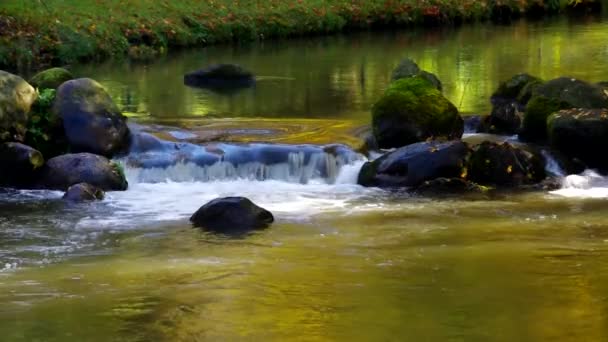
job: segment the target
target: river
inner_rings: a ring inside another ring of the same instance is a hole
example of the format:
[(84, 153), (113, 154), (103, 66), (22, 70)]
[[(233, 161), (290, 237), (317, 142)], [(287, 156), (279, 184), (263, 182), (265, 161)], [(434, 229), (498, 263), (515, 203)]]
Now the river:
[[(356, 185), (356, 176), (364, 157), (302, 178), (306, 165), (292, 160), (265, 173), (266, 177), (219, 171), (209, 178), (209, 171), (186, 165), (152, 173), (132, 166), (125, 169), (131, 186), (127, 192), (108, 193), (104, 202), (68, 206), (57, 192), (0, 190), (0, 335), (3, 341), (246, 341), (254, 340), (351, 341), (607, 341), (608, 333), (608, 179), (592, 172), (564, 177), (562, 190), (548, 192), (436, 198), (421, 198)], [(357, 144), (356, 133), (370, 121), (369, 107), (390, 82), (390, 71), (406, 55), (442, 79), (446, 96), (466, 114), (485, 113), (490, 109), (488, 98), (500, 81), (524, 70), (546, 79), (566, 75), (593, 81), (608, 80), (608, 19), (575, 20), (558, 18), (542, 22), (517, 22), (510, 26), (472, 25), (454, 29), (365, 33), (230, 47), (220, 46), (174, 54), (147, 65), (116, 62), (73, 67), (75, 72), (101, 81), (137, 127), (163, 133), (168, 139), (200, 142), (218, 139), (241, 142), (318, 143)], [(227, 238), (192, 229), (187, 218), (209, 199), (231, 195), (244, 195), (276, 214), (273, 227), (246, 237)], [(182, 74), (215, 62), (235, 62), (253, 70), (259, 76), (256, 88), (229, 95), (183, 87)]]

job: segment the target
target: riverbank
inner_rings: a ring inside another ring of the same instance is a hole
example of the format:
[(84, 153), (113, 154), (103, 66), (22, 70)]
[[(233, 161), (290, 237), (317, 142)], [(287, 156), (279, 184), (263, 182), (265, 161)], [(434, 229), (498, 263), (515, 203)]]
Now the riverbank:
[(263, 3), (239, 0), (200, 1), (186, 0), (168, 2), (131, 1), (107, 0), (91, 2), (51, 0), (39, 1), (36, 6), (17, 0), (7, 0), (0, 5), (0, 68), (15, 70), (32, 69), (50, 65), (58, 65), (127, 56), (134, 60), (150, 59), (174, 49), (201, 46), (224, 42), (245, 42), (275, 38), (332, 33), (381, 27), (398, 27), (451, 24), (485, 20), (506, 21), (519, 16), (536, 16), (586, 8), (598, 9), (602, 0), (506, 0), (499, 5), (494, 0), (444, 0), (426, 1), (404, 0), (318, 0), (296, 1), (276, 0)]

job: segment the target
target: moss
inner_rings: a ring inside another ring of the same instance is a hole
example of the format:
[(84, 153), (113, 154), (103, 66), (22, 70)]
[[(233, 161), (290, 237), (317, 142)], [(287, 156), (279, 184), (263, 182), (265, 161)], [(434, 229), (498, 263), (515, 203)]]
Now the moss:
[(422, 77), (417, 76), (394, 81), (384, 95), (372, 108), (372, 127), (380, 148), (402, 147), (431, 137), (438, 138), (444, 137), (449, 138), (457, 138), (462, 134), (463, 122), (455, 106), (450, 102), (430, 83)]
[(522, 130), (522, 135), (529, 140), (543, 140), (548, 136), (546, 135), (547, 129), (547, 119), (551, 114), (569, 106), (561, 101), (541, 96), (531, 98), (526, 107), (526, 111), (524, 116)]
[(32, 77), (29, 82), (33, 87), (40, 89), (57, 89), (61, 84), (74, 78), (72, 74), (68, 70), (61, 68), (52, 68), (41, 72)]
[(526, 105), (539, 87), (545, 83), (542, 80), (538, 79), (527, 83), (520, 91), (516, 98), (517, 102), (523, 105)]

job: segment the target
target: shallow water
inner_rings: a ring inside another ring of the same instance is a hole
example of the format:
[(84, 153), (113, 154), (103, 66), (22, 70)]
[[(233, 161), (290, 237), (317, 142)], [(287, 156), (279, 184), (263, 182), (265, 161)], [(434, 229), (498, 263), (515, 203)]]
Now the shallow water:
[[(66, 205), (58, 192), (0, 190), (0, 335), (3, 341), (231, 341), (235, 340), (472, 341), (606, 341), (608, 332), (608, 179), (592, 172), (564, 177), (564, 189), (552, 192), (416, 199), (406, 194), (359, 187), (355, 183), (361, 160), (333, 169), (330, 175), (297, 181), (284, 176), (286, 170), (297, 173), (293, 164), (278, 165), (268, 179), (223, 177), (208, 182), (193, 165), (180, 165), (165, 171), (127, 168), (130, 190), (108, 194), (103, 203)], [(378, 33), (264, 44), (245, 48), (217, 47), (175, 55), (148, 66), (103, 65), (78, 67), (77, 71), (102, 81), (124, 109), (134, 113), (132, 119), (165, 138), (200, 142), (225, 137), (235, 140), (310, 143), (349, 143), (355, 128), (369, 122), (369, 106), (387, 84), (391, 70), (402, 56), (410, 55), (444, 81), (447, 95), (466, 112), (487, 112), (487, 99), (499, 80), (526, 69), (546, 78), (567, 74), (596, 81), (608, 78), (608, 21), (570, 22), (564, 18), (543, 23), (518, 23), (512, 26), (467, 26), (455, 31)], [(210, 235), (188, 225), (188, 216), (212, 197), (244, 195), (275, 213), (276, 223), (268, 230), (237, 238)], [(182, 72), (216, 61), (240, 62), (264, 77), (255, 89), (228, 96), (182, 87)]]

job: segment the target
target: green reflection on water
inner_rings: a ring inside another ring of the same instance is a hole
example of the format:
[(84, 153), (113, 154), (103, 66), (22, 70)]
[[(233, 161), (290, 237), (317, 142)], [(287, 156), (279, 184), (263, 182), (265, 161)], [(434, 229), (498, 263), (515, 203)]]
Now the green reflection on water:
[[(468, 25), (458, 29), (442, 29), (427, 31), (400, 31), (275, 42), (271, 41), (249, 46), (231, 47), (219, 46), (177, 54), (149, 65), (128, 65), (117, 63), (78, 67), (75, 73), (99, 79), (108, 86), (113, 96), (128, 112), (143, 112), (155, 118), (179, 118), (191, 116), (301, 118), (333, 118), (369, 121), (369, 108), (383, 91), (390, 79), (390, 73), (402, 58), (408, 56), (416, 60), (423, 68), (436, 73), (443, 82), (446, 96), (465, 113), (487, 113), (490, 108), (489, 97), (500, 81), (520, 72), (528, 72), (546, 79), (567, 75), (596, 82), (608, 79), (608, 21), (596, 18), (570, 19), (562, 17), (540, 22), (518, 22), (510, 26)], [(218, 62), (240, 63), (261, 77), (256, 88), (231, 95), (222, 95), (186, 87), (182, 83), (182, 74)]]

